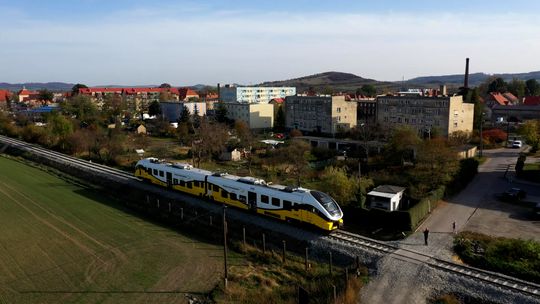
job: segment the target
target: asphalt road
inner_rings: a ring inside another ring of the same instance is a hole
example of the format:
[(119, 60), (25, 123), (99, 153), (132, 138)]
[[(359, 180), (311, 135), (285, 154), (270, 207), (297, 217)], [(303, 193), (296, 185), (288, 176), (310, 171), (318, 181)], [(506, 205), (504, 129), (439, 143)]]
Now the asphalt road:
[[(517, 180), (515, 176), (515, 165), (519, 153), (522, 149), (503, 148), (494, 150), (485, 150), (483, 155), (488, 158), (479, 168), (479, 172), (470, 184), (460, 193), (447, 201), (443, 201), (420, 226), (416, 231), (407, 238), (396, 243), (399, 247), (431, 255), (431, 256), (449, 260), (455, 259), (452, 249), (453, 235), (453, 222), (456, 222), (456, 232), (462, 230), (473, 231), (496, 236), (540, 240), (540, 221), (532, 219), (531, 208), (518, 204), (497, 201), (496, 194), (513, 187), (518, 187), (527, 191), (528, 195), (540, 197), (540, 185)], [(390, 255), (380, 263), (379, 274), (364, 289), (362, 296), (362, 303), (425, 303), (425, 299), (435, 287), (432, 282), (426, 282), (416, 278), (424, 269), (422, 264), (403, 261), (397, 261)], [(423, 232), (427, 227), (430, 231), (428, 237), (428, 245), (424, 245), (424, 236)], [(528, 159), (527, 162), (538, 160)]]

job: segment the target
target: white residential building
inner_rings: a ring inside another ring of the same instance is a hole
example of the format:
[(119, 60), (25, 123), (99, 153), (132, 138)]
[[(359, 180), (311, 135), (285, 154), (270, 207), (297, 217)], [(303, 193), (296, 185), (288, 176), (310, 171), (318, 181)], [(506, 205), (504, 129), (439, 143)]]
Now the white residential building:
[(241, 103), (269, 103), (271, 99), (280, 98), (284, 98), (288, 96), (292, 96), (296, 94), (296, 87), (246, 87), (226, 85), (220, 88), (220, 100), (226, 103), (238, 102)]

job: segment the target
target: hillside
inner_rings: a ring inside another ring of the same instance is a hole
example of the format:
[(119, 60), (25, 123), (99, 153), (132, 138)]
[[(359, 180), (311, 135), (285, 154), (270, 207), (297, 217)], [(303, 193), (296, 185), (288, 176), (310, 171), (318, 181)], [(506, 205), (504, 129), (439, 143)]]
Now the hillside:
[[(484, 73), (474, 73), (469, 75), (469, 86), (478, 86), (483, 82), (490, 77), (501, 77), (506, 81), (510, 81), (514, 78), (520, 79), (525, 81), (529, 79), (536, 79), (540, 81), (540, 71), (532, 71), (534, 72), (522, 73), (512, 73), (494, 74), (492, 75)], [(440, 84), (455, 85), (463, 85), (464, 78), (464, 74), (456, 74), (454, 75), (428, 76), (422, 77), (418, 77), (407, 80), (407, 84), (426, 85), (436, 85)]]
[(265, 82), (260, 84), (262, 86), (292, 86), (297, 88), (297, 92), (307, 91), (311, 87), (320, 92), (329, 87), (333, 89), (334, 92), (353, 92), (364, 85), (370, 84), (382, 89), (382, 88), (395, 87), (397, 84), (390, 82), (383, 82), (372, 79), (368, 79), (349, 73), (336, 72), (332, 71), (303, 77), (286, 80)]
[(14, 84), (8, 83), (0, 83), (0, 89), (6, 89), (12, 91), (19, 91), (24, 87), (29, 90), (37, 90), (46, 89), (52, 91), (70, 91), (75, 84), (69, 83), (58, 82), (36, 83), (31, 82), (29, 83), (18, 83)]

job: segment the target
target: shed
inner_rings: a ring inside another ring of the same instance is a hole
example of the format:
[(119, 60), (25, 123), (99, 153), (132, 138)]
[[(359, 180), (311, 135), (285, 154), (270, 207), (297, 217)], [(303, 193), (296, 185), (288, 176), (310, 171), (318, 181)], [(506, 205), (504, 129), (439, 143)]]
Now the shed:
[(142, 125), (139, 125), (136, 129), (136, 133), (139, 134), (146, 134), (147, 132), (146, 128), (145, 126), (141, 124)]
[(236, 148), (231, 151), (228, 151), (224, 152), (220, 155), (220, 159), (226, 161), (240, 161), (242, 156), (242, 153)]
[(382, 185), (375, 188), (367, 194), (368, 196), (369, 204), (371, 208), (376, 208), (385, 210), (390, 211), (394, 211), (398, 210), (402, 199), (405, 188), (397, 186), (387, 185)]

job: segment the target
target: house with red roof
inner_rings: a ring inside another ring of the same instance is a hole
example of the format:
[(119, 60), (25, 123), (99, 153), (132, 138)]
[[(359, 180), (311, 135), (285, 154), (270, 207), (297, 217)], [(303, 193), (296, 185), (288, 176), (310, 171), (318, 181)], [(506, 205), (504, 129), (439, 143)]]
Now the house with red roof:
[(506, 93), (502, 94), (498, 92), (492, 92), (486, 97), (485, 102), (488, 107), (491, 108), (495, 105), (504, 106), (509, 106), (517, 104), (517, 100), (518, 100), (514, 95), (510, 93)]
[(190, 98), (194, 98), (198, 99), (200, 98), (198, 93), (194, 90), (186, 87), (182, 88), (178, 88), (179, 94), (179, 100), (182, 101), (189, 101)]
[(523, 105), (534, 106), (540, 106), (540, 96), (527, 96), (523, 98)]
[(23, 89), (19, 91), (18, 91), (17, 95), (18, 93), (19, 102), (33, 102), (38, 101), (39, 97), (39, 92), (35, 91), (27, 90), (27, 89), (23, 87)]

